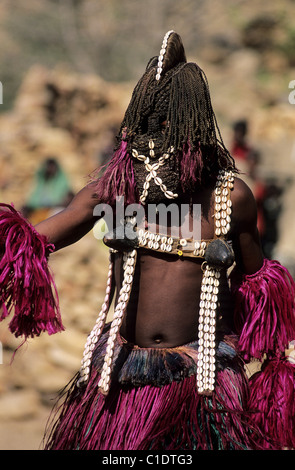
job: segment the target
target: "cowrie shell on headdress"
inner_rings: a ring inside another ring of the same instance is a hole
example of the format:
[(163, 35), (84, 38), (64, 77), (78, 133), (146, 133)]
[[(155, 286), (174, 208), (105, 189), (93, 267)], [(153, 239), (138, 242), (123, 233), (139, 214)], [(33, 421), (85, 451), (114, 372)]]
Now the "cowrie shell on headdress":
[(167, 42), (170, 35), (170, 34), (174, 32), (172, 29), (165, 34), (161, 48), (158, 60), (157, 69), (156, 80), (159, 81), (161, 76), (163, 62), (164, 56), (166, 52)]

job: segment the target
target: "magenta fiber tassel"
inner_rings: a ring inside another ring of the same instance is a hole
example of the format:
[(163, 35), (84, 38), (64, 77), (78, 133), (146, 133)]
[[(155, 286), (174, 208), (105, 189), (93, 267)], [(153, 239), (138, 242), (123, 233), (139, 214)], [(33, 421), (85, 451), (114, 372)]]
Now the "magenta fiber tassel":
[(263, 364), (262, 370), (253, 375), (250, 381), (250, 388), (251, 392), (249, 402), (249, 409), (253, 410), (253, 421), (258, 425), (262, 432), (271, 438), (277, 450), (285, 448), (294, 450), (295, 446), (295, 429), (294, 425), (295, 409), (295, 365), (287, 361), (286, 358), (276, 358)]
[(45, 237), (39, 234), (29, 222), (11, 206), (6, 204), (0, 204), (0, 306), (2, 310), (1, 321), (13, 312), (13, 317), (9, 324), (9, 329), (16, 337), (24, 335), (25, 339), (29, 337), (39, 336), (41, 332), (46, 331), (51, 335), (64, 329), (61, 322), (56, 288), (47, 263), (49, 254), (54, 250), (54, 246), (48, 243)]
[(180, 180), (181, 184), (184, 189), (186, 188), (188, 184), (193, 187), (196, 182), (201, 182), (201, 176), (203, 168), (203, 164), (202, 153), (200, 148), (194, 152), (191, 151), (191, 147), (189, 143), (183, 146), (183, 151), (180, 157), (180, 170), (181, 176)]
[(124, 195), (124, 201), (126, 205), (138, 202), (134, 170), (131, 158), (127, 152), (127, 141), (122, 140), (119, 148), (115, 151), (113, 156), (109, 163), (105, 167), (99, 168), (96, 174), (98, 174), (105, 168), (104, 174), (98, 179), (94, 190), (99, 201), (107, 204), (114, 205), (116, 201), (116, 197)]
[(262, 361), (264, 354), (276, 354), (277, 351), (283, 351), (288, 346), (288, 342), (295, 339), (295, 284), (288, 270), (277, 261), (265, 259), (262, 267), (257, 273), (250, 275), (244, 275), (242, 281), (239, 285), (234, 275), (232, 278), (232, 289), (235, 299), (235, 320), (238, 332), (240, 336), (238, 348), (243, 353), (246, 360), (252, 357)]

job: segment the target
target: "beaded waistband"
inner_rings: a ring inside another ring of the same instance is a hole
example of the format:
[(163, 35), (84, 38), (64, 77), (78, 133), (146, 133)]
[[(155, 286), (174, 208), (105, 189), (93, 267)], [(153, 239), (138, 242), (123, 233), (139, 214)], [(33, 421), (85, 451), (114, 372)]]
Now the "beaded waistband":
[(139, 229), (138, 232), (138, 240), (139, 248), (143, 248), (158, 251), (164, 253), (176, 254), (180, 256), (195, 257), (203, 258), (205, 254), (207, 247), (212, 240), (198, 240), (168, 236), (161, 234), (152, 232), (147, 230)]

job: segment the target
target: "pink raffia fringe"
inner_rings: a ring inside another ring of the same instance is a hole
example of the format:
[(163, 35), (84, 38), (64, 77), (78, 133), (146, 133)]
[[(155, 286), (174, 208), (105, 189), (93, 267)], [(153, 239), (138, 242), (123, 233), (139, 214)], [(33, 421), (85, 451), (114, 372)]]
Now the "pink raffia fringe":
[(276, 449), (295, 448), (295, 430), (294, 426), (295, 412), (295, 365), (288, 361), (285, 356), (285, 351), (291, 341), (295, 339), (295, 309), (294, 305), (295, 291), (294, 281), (287, 269), (281, 265), (278, 261), (265, 259), (262, 267), (256, 274), (243, 276), (242, 282), (237, 282), (237, 278), (232, 275), (232, 288), (235, 299), (235, 319), (240, 337), (238, 348), (247, 361), (252, 357), (263, 362), (261, 370), (252, 376), (250, 382), (250, 395), (248, 407), (252, 412), (253, 421), (257, 424), (262, 434), (269, 437)]
[(183, 146), (183, 151), (179, 159), (180, 161), (180, 167), (181, 171), (180, 181), (183, 190), (186, 190), (187, 186), (189, 186), (193, 188), (196, 183), (200, 183), (202, 178), (203, 163), (202, 152), (200, 146), (194, 153), (191, 149), (189, 142)]
[[(270, 436), (273, 443), (276, 449), (295, 449), (295, 433), (294, 429), (295, 411), (295, 366), (286, 359), (282, 357), (273, 359), (264, 363), (262, 367), (262, 371), (253, 375), (250, 381), (250, 389), (249, 408), (253, 410), (253, 420), (264, 435)], [(264, 443), (267, 448), (267, 443)]]
[(29, 337), (39, 336), (42, 332), (47, 331), (50, 335), (63, 330), (60, 314), (56, 287), (48, 266), (48, 256), (54, 250), (54, 246), (48, 243), (46, 237), (40, 235), (28, 221), (10, 205), (0, 203), (0, 321), (6, 318), (13, 312), (13, 317), (9, 324), (9, 329), (16, 337), (23, 336), (27, 339)]
[(179, 382), (175, 381), (161, 387), (150, 385), (138, 387), (124, 387), (116, 383), (107, 397), (99, 393), (97, 388), (98, 376), (93, 373), (85, 391), (77, 388), (75, 377), (59, 403), (45, 436), (44, 443), (44, 450), (192, 450), (263, 450), (267, 447), (264, 439), (256, 431), (243, 407), (243, 401), (245, 394), (243, 379), (231, 369), (227, 368), (219, 374), (216, 394), (211, 398), (198, 395), (195, 375), (190, 376)]
[(295, 283), (287, 269), (281, 265), (278, 261), (265, 259), (262, 267), (257, 273), (243, 276), (242, 282), (238, 282), (234, 275), (231, 280), (235, 303), (235, 321), (239, 336), (240, 336), (238, 348), (246, 360), (253, 358), (262, 360), (265, 354), (275, 355), (280, 352), (284, 351), (290, 341), (295, 340)]
[(263, 450), (267, 447), (264, 439), (248, 412), (249, 385), (243, 362), (235, 353), (236, 337), (226, 336), (217, 349), (217, 367), (215, 391), (212, 396), (203, 396), (198, 394), (196, 383), (197, 342), (175, 348), (144, 348), (134, 347), (129, 343), (123, 343), (119, 334), (115, 345), (114, 358), (115, 367), (109, 394), (105, 396), (99, 392), (98, 385), (109, 333), (109, 325), (107, 325), (94, 350), (90, 370), (89, 382), (82, 387), (78, 387), (79, 372), (60, 394), (48, 423), (44, 438), (44, 449), (49, 450), (207, 450)]
[[(138, 196), (136, 186), (135, 175), (132, 160), (127, 151), (127, 141), (122, 140), (120, 146), (114, 153), (110, 161), (105, 165), (97, 169), (92, 176), (92, 182), (97, 181), (94, 190), (97, 197), (101, 202), (114, 206), (116, 202), (116, 197), (124, 195), (124, 201), (126, 205), (138, 202)], [(100, 176), (101, 171), (105, 172)]]

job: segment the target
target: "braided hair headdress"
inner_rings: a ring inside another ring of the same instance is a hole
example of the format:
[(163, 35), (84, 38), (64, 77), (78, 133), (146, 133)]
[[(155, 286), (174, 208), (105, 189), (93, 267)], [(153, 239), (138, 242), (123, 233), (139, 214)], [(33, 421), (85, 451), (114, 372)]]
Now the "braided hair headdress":
[[(149, 155), (151, 141), (153, 145), (153, 157), (158, 159), (167, 154), (166, 165), (160, 168), (161, 178), (167, 180), (167, 185), (172, 191), (183, 192), (192, 192), (196, 184), (201, 184), (209, 178), (216, 177), (220, 168), (235, 170), (234, 161), (223, 143), (212, 106), (207, 78), (202, 69), (195, 63), (187, 61), (182, 41), (179, 35), (173, 31), (168, 31), (164, 37), (159, 56), (151, 58), (142, 77), (134, 88), (131, 99), (124, 116), (117, 139), (118, 143), (113, 156), (103, 175), (98, 181), (96, 191), (97, 197), (102, 201), (111, 204), (115, 202), (116, 196), (124, 195), (126, 205), (139, 201), (145, 179), (145, 169), (143, 163), (133, 159), (134, 149), (140, 155)], [(164, 194), (154, 185), (155, 195), (150, 201), (157, 202)], [(151, 187), (150, 196), (153, 192)]]

